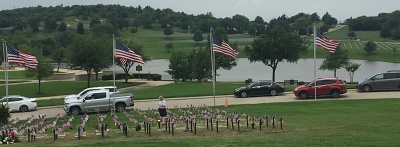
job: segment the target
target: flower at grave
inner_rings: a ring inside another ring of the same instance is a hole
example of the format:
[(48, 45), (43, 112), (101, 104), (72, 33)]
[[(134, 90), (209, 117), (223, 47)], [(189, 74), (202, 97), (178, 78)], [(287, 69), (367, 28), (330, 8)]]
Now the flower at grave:
[(158, 123), (160, 123), (160, 120), (157, 120)]

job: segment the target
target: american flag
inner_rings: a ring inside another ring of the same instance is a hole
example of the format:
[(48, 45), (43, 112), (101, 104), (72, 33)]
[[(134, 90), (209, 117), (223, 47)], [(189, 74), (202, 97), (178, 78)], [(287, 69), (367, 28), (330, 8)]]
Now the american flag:
[(122, 64), (126, 64), (127, 61), (137, 62), (141, 64), (144, 64), (144, 62), (141, 56), (137, 54), (130, 49), (128, 47), (116, 40), (115, 41), (115, 46), (116, 44), (115, 53), (116, 51), (115, 56), (116, 58), (120, 58), (120, 60)]
[(331, 54), (335, 53), (335, 51), (337, 47), (339, 44), (340, 43), (336, 40), (331, 40), (327, 38), (327, 37), (323, 35), (317, 30), (316, 31), (316, 45), (317, 45), (329, 51)]
[(8, 44), (6, 44), (7, 53), (7, 57), (8, 63), (14, 64), (25, 65), (25, 67), (35, 69), (38, 64), (38, 62), (35, 56), (32, 55), (21, 51), (19, 51), (13, 48)]
[(213, 50), (215, 53), (219, 53), (230, 57), (234, 59), (236, 59), (236, 58), (239, 53), (239, 52), (233, 49), (224, 41), (213, 34), (212, 36)]

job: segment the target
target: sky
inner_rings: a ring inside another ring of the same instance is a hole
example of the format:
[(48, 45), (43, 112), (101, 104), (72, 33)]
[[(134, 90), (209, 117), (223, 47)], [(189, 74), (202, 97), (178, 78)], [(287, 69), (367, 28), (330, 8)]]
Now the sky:
[(267, 22), (284, 14), (290, 17), (302, 12), (307, 14), (311, 14), (315, 12), (321, 17), (327, 12), (333, 17), (337, 18), (339, 22), (341, 22), (351, 17), (355, 18), (361, 16), (376, 16), (380, 13), (389, 13), (400, 9), (400, 0), (0, 0), (0, 10), (28, 7), (35, 7), (39, 5), (44, 7), (61, 5), (66, 6), (79, 5), (116, 4), (136, 7), (140, 5), (143, 9), (146, 6), (150, 6), (155, 9), (159, 8), (162, 9), (169, 8), (176, 12), (184, 12), (187, 14), (194, 14), (192, 15), (205, 14), (210, 11), (214, 17), (220, 18), (231, 17), (237, 14), (243, 15), (252, 20), (254, 20), (256, 16), (260, 16)]

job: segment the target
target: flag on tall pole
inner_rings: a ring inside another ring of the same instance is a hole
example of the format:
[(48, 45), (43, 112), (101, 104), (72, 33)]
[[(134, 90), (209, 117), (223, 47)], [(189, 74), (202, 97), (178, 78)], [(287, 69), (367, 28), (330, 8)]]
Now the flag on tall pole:
[(223, 40), (216, 36), (217, 35), (212, 34), (211, 36), (212, 46), (213, 52), (225, 55), (234, 59), (236, 59), (236, 58), (239, 53), (239, 52), (233, 49)]
[(142, 64), (144, 64), (144, 62), (141, 56), (132, 51), (132, 50), (120, 42), (116, 40), (115, 41), (115, 56), (116, 58), (120, 58), (121, 63), (124, 64), (128, 61), (136, 62)]
[(319, 32), (321, 31), (315, 30), (316, 34), (315, 37), (316, 45), (321, 47), (327, 50), (332, 54), (336, 52), (335, 51), (338, 45), (339, 45), (339, 41), (335, 40), (331, 40), (325, 36), (321, 34), (323, 33)]
[(27, 68), (35, 69), (38, 64), (38, 62), (35, 56), (27, 53), (26, 52), (18, 51), (17, 49), (13, 48), (8, 44), (6, 44), (7, 58), (7, 63), (10, 64), (17, 64), (21, 66), (23, 65)]

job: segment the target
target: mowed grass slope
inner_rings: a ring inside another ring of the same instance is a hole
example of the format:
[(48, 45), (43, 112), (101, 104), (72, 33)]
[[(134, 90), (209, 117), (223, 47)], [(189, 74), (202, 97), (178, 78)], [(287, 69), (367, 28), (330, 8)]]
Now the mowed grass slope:
[[(243, 105), (230, 105), (228, 108), (218, 107), (218, 109), (226, 110), (229, 114), (233, 112), (249, 114), (252, 117), (262, 117), (266, 115), (272, 116), (276, 116), (277, 120), (282, 117), (284, 121), (282, 131), (278, 123), (275, 124), (275, 128), (271, 128), (271, 120), (269, 120), (269, 127), (264, 126), (260, 132), (257, 122), (255, 130), (247, 128), (243, 115), (240, 116), (241, 124), (241, 131), (227, 129), (222, 119), (219, 124), (219, 134), (214, 127), (214, 131), (206, 130), (204, 121), (197, 124), (197, 136), (189, 132), (184, 132), (182, 129), (176, 129), (174, 136), (166, 132), (162, 126), (159, 130), (156, 124), (152, 123), (150, 138), (143, 129), (139, 132), (134, 131), (135, 123), (129, 122), (127, 117), (122, 113), (116, 113), (120, 120), (128, 123), (128, 137), (116, 132), (116, 127), (111, 124), (112, 131), (107, 134), (103, 140), (100, 136), (95, 136), (93, 126), (97, 124), (96, 114), (90, 114), (86, 129), (88, 136), (84, 137), (80, 141), (73, 137), (76, 133), (76, 129), (66, 129), (65, 132), (71, 133), (64, 138), (60, 138), (54, 142), (49, 130), (47, 133), (51, 136), (28, 143), (25, 138), (24, 142), (13, 145), (20, 146), (117, 146), (169, 146), (173, 147), (182, 146), (291, 146), (305, 146), (303, 147), (315, 146), (398, 146), (400, 142), (398, 139), (398, 123), (400, 119), (398, 116), (400, 99), (381, 99), (379, 100), (338, 100), (316, 101), (306, 101), (287, 103), (278, 103)], [(143, 114), (139, 115), (136, 111), (128, 113), (140, 120), (144, 119)], [(102, 114), (107, 116), (103, 123), (113, 124), (112, 117), (106, 114)], [(76, 116), (72, 123), (74, 127), (81, 122), (80, 117)], [(146, 111), (145, 114), (149, 117), (159, 118), (155, 113)], [(170, 109), (180, 115), (184, 112), (176, 109)], [(59, 123), (63, 123), (69, 117), (62, 117)], [(185, 126), (178, 123), (177, 128)], [(191, 110), (198, 114), (195, 108)], [(49, 123), (54, 119), (49, 119)]]

